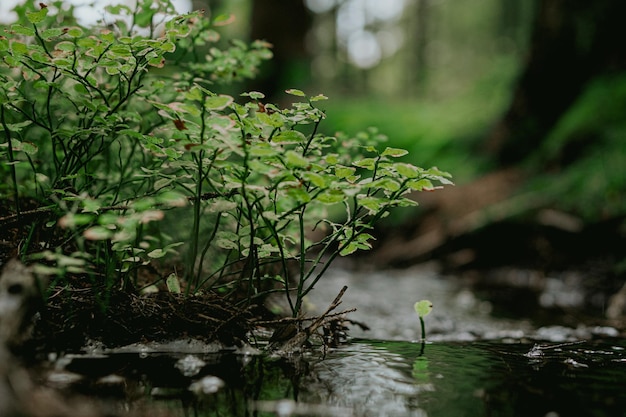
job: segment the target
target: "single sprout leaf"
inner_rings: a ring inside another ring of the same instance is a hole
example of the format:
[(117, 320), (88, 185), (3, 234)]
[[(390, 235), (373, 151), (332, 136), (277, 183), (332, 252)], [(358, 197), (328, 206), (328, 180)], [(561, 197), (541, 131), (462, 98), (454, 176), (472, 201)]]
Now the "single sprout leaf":
[(432, 304), (433, 303), (428, 300), (423, 300), (416, 302), (414, 308), (419, 317), (424, 317), (428, 315), (432, 310), (433, 306)]
[(418, 314), (421, 327), (421, 331), (422, 349), (420, 355), (423, 354), (426, 337), (426, 332), (425, 328), (424, 317), (431, 312), (433, 307), (432, 303), (428, 300), (421, 300), (416, 302), (414, 307), (417, 314)]

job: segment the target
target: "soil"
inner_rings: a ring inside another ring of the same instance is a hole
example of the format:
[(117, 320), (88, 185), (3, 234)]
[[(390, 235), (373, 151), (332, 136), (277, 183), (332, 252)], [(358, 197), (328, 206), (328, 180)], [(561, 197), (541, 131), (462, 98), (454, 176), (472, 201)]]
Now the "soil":
[(117, 347), (134, 343), (183, 339), (196, 339), (209, 343), (217, 342), (225, 346), (239, 346), (247, 342), (256, 315), (253, 308), (241, 308), (214, 294), (207, 294), (190, 296), (161, 292), (155, 294), (139, 295), (128, 292), (116, 290), (112, 291), (106, 305), (92, 289), (77, 289), (57, 288), (43, 308), (35, 326), (33, 337), (29, 342), (36, 349), (45, 352), (53, 351), (74, 352), (81, 349), (87, 341), (99, 342), (107, 347)]

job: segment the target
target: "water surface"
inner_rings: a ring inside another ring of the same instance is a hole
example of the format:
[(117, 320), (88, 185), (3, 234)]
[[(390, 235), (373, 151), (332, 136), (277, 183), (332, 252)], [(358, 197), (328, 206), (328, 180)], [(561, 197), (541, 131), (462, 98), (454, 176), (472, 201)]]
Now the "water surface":
[[(441, 342), (427, 344), (423, 351), (420, 343), (361, 339), (325, 353), (315, 350), (306, 354), (283, 358), (227, 352), (216, 354), (116, 354), (97, 357), (77, 357), (67, 366), (68, 370), (89, 375), (87, 379), (74, 386), (75, 390), (105, 396), (107, 401), (117, 402), (119, 409), (132, 409), (140, 404), (169, 409), (172, 416), (284, 416), (295, 415), (318, 416), (469, 416), (598, 416), (625, 416), (626, 404), (626, 342), (608, 341), (540, 344), (496, 341), (463, 343)], [(104, 384), (96, 382), (110, 371), (126, 379), (123, 385), (103, 390)], [(199, 366), (185, 369), (180, 363), (192, 364), (198, 359)], [(208, 388), (203, 394), (201, 386), (204, 382)]]

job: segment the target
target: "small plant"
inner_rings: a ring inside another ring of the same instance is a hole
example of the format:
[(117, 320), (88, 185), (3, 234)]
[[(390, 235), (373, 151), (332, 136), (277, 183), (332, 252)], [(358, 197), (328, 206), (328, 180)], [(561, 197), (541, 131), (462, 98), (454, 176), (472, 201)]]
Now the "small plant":
[(424, 317), (431, 313), (433, 308), (433, 304), (428, 300), (422, 300), (415, 303), (414, 308), (419, 317), (421, 328), (421, 341), (425, 343), (426, 337), (426, 332), (425, 328)]
[(21, 245), (21, 254), (47, 262), (40, 269), (62, 279), (79, 273), (105, 292), (117, 287), (139, 287), (138, 268), (150, 264), (173, 265), (181, 261), (183, 273), (168, 272), (164, 283), (171, 293), (192, 294), (201, 290), (217, 291), (249, 305), (271, 292), (283, 291), (294, 317), (300, 315), (303, 301), (336, 258), (371, 248), (371, 228), (393, 208), (417, 205), (406, 196), (411, 191), (435, 190), (438, 184), (451, 184), (448, 174), (436, 168), (424, 169), (399, 160), (408, 151), (379, 145), (387, 139), (373, 128), (356, 135), (323, 136), (317, 129), (327, 115), (318, 105), (328, 98), (294, 89), (285, 91), (295, 100), (287, 109), (264, 101), (262, 92), (244, 92), (236, 96), (218, 93), (225, 84), (253, 76), (261, 62), (272, 57), (267, 44), (258, 41), (248, 45), (238, 40), (218, 49), (220, 17), (210, 21), (197, 12), (176, 17), (169, 0), (141, 0), (135, 8), (111, 6), (108, 27), (79, 27), (60, 2), (36, 6), (32, 0), (17, 10), (21, 20), (0, 32), (0, 120), (5, 139), (0, 145), (1, 171), (6, 179), (0, 195), (11, 198), (16, 217), (25, 219), (20, 201), (36, 200), (36, 212), (47, 217), (27, 224), (29, 237), (47, 229), (56, 239)]

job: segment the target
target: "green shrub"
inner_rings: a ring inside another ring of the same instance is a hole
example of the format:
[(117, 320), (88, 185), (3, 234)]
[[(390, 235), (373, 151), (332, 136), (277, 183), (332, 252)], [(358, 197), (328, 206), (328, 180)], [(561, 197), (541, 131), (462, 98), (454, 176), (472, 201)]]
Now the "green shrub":
[[(272, 56), (265, 43), (232, 41), (226, 49), (214, 47), (220, 36), (199, 11), (176, 17), (168, 0), (143, 0), (135, 10), (122, 5), (107, 9), (118, 20), (107, 27), (80, 28), (60, 3), (35, 7), (33, 2), (18, 10), (20, 21), (5, 28), (0, 38), (0, 116), (5, 138), (0, 149), (5, 182), (0, 192), (13, 201), (15, 216), (21, 216), (20, 201), (35, 199), (41, 210), (54, 214), (55, 223), (30, 227), (52, 227), (68, 244), (41, 248), (33, 243), (20, 247), (21, 254), (48, 261), (38, 269), (62, 278), (68, 273), (81, 273), (103, 287), (137, 285), (137, 268), (163, 258), (164, 263), (184, 259), (184, 274), (168, 276), (168, 289), (192, 293), (202, 289), (246, 294), (243, 301), (250, 302), (269, 291), (283, 291), (295, 316), (300, 312), (303, 298), (314, 287), (335, 258), (370, 248), (372, 226), (394, 207), (415, 205), (406, 195), (409, 191), (438, 188), (433, 183), (449, 184), (448, 174), (433, 168), (427, 170), (396, 160), (408, 153), (400, 148), (377, 148), (384, 139), (374, 128), (353, 137), (341, 134), (330, 137), (317, 132), (326, 115), (317, 105), (327, 98), (322, 95), (309, 96), (296, 89), (286, 91), (297, 100), (288, 109), (265, 103), (261, 92), (246, 92), (237, 97), (213, 92), (231, 82), (254, 76), (260, 63)], [(335, 223), (325, 213), (337, 204), (345, 209), (345, 221)]]

